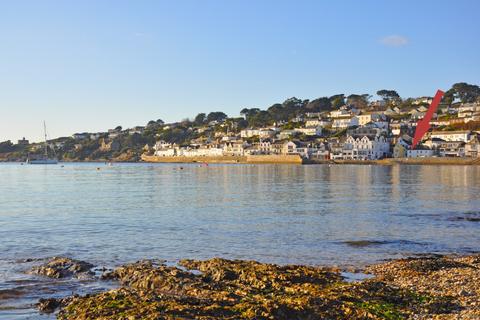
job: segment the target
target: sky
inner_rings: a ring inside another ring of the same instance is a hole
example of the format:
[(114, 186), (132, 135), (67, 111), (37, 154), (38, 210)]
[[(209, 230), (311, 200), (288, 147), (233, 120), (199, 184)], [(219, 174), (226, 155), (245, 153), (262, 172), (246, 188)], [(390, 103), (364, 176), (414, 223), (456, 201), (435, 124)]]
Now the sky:
[(437, 89), (448, 89), (455, 82), (480, 83), (480, 18), (480, 0), (453, 1), (311, 0), (247, 0), (93, 1), (22, 1), (0, 1), (0, 141), (25, 137), (33, 141), (41, 140), (43, 132), (43, 120), (47, 122), (49, 137), (68, 136), (76, 132), (98, 132), (121, 125), (125, 128), (145, 124), (150, 120), (162, 119), (168, 122), (191, 118), (201, 112), (221, 111), (236, 117), (242, 108), (265, 108), (294, 96), (305, 100), (341, 93), (373, 94), (381, 89), (395, 89), (403, 97), (433, 95)]

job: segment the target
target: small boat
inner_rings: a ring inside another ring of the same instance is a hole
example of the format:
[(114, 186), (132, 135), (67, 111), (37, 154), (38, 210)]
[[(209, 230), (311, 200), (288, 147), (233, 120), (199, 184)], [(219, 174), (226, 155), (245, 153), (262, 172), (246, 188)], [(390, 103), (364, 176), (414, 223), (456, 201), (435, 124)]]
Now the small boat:
[(45, 138), (44, 147), (44, 154), (41, 156), (33, 158), (28, 157), (27, 161), (25, 162), (28, 164), (58, 164), (58, 160), (54, 157), (55, 158), (49, 158), (48, 153), (48, 152), (47, 134), (45, 120), (44, 123), (44, 134)]

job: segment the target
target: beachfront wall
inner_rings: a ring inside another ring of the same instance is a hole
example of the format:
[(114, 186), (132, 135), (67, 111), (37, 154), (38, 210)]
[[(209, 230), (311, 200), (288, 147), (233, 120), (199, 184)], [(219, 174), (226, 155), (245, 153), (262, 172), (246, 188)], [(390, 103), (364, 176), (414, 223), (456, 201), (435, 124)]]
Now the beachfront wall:
[(200, 162), (211, 163), (258, 163), (273, 164), (277, 163), (298, 164), (302, 164), (303, 161), (300, 155), (259, 155), (237, 156), (226, 156), (210, 157), (206, 156), (190, 157), (179, 156), (167, 157), (151, 156), (144, 154), (141, 159), (146, 162), (182, 163)]
[(304, 163), (300, 155), (248, 155), (247, 158), (247, 163), (283, 163), (300, 164)]

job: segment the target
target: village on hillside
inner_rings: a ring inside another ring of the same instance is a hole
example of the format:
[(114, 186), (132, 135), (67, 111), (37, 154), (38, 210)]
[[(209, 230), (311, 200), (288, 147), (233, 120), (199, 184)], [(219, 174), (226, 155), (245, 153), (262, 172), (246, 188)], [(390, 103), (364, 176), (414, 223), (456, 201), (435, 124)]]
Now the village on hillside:
[[(426, 97), (402, 99), (395, 90), (381, 90), (376, 93), (381, 99), (373, 101), (368, 94), (346, 96), (342, 94), (329, 97), (323, 97), (311, 101), (292, 98), (263, 110), (255, 108), (241, 110), (239, 117), (229, 117), (223, 112), (200, 113), (192, 120), (187, 119), (176, 123), (165, 123), (161, 120), (151, 121), (146, 125), (127, 129), (120, 127), (97, 133), (76, 133), (71, 136), (48, 140), (49, 147), (62, 161), (139, 161), (143, 155), (159, 157), (218, 157), (260, 155), (298, 155), (305, 159), (328, 160), (374, 160), (388, 158), (414, 158), (441, 157), (476, 158), (480, 156), (480, 90), (478, 86), (457, 82), (445, 95), (430, 123), (431, 129), (420, 144), (412, 149), (411, 145), (417, 122), (424, 117), (433, 98)], [(42, 152), (41, 143), (30, 144), (28, 140), (24, 139), (15, 144), (9, 141), (0, 143), (0, 159), (12, 161), (22, 161), (30, 154)]]

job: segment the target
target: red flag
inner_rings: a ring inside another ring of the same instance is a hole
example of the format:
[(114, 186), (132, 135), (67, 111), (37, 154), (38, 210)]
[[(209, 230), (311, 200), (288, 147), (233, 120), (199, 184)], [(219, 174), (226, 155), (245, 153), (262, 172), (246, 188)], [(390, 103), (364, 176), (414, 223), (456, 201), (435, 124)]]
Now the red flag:
[(410, 149), (414, 149), (421, 140), (430, 127), (430, 123), (431, 119), (437, 108), (445, 92), (438, 90), (432, 102), (423, 119), (419, 120), (417, 124), (414, 137), (413, 142)]

